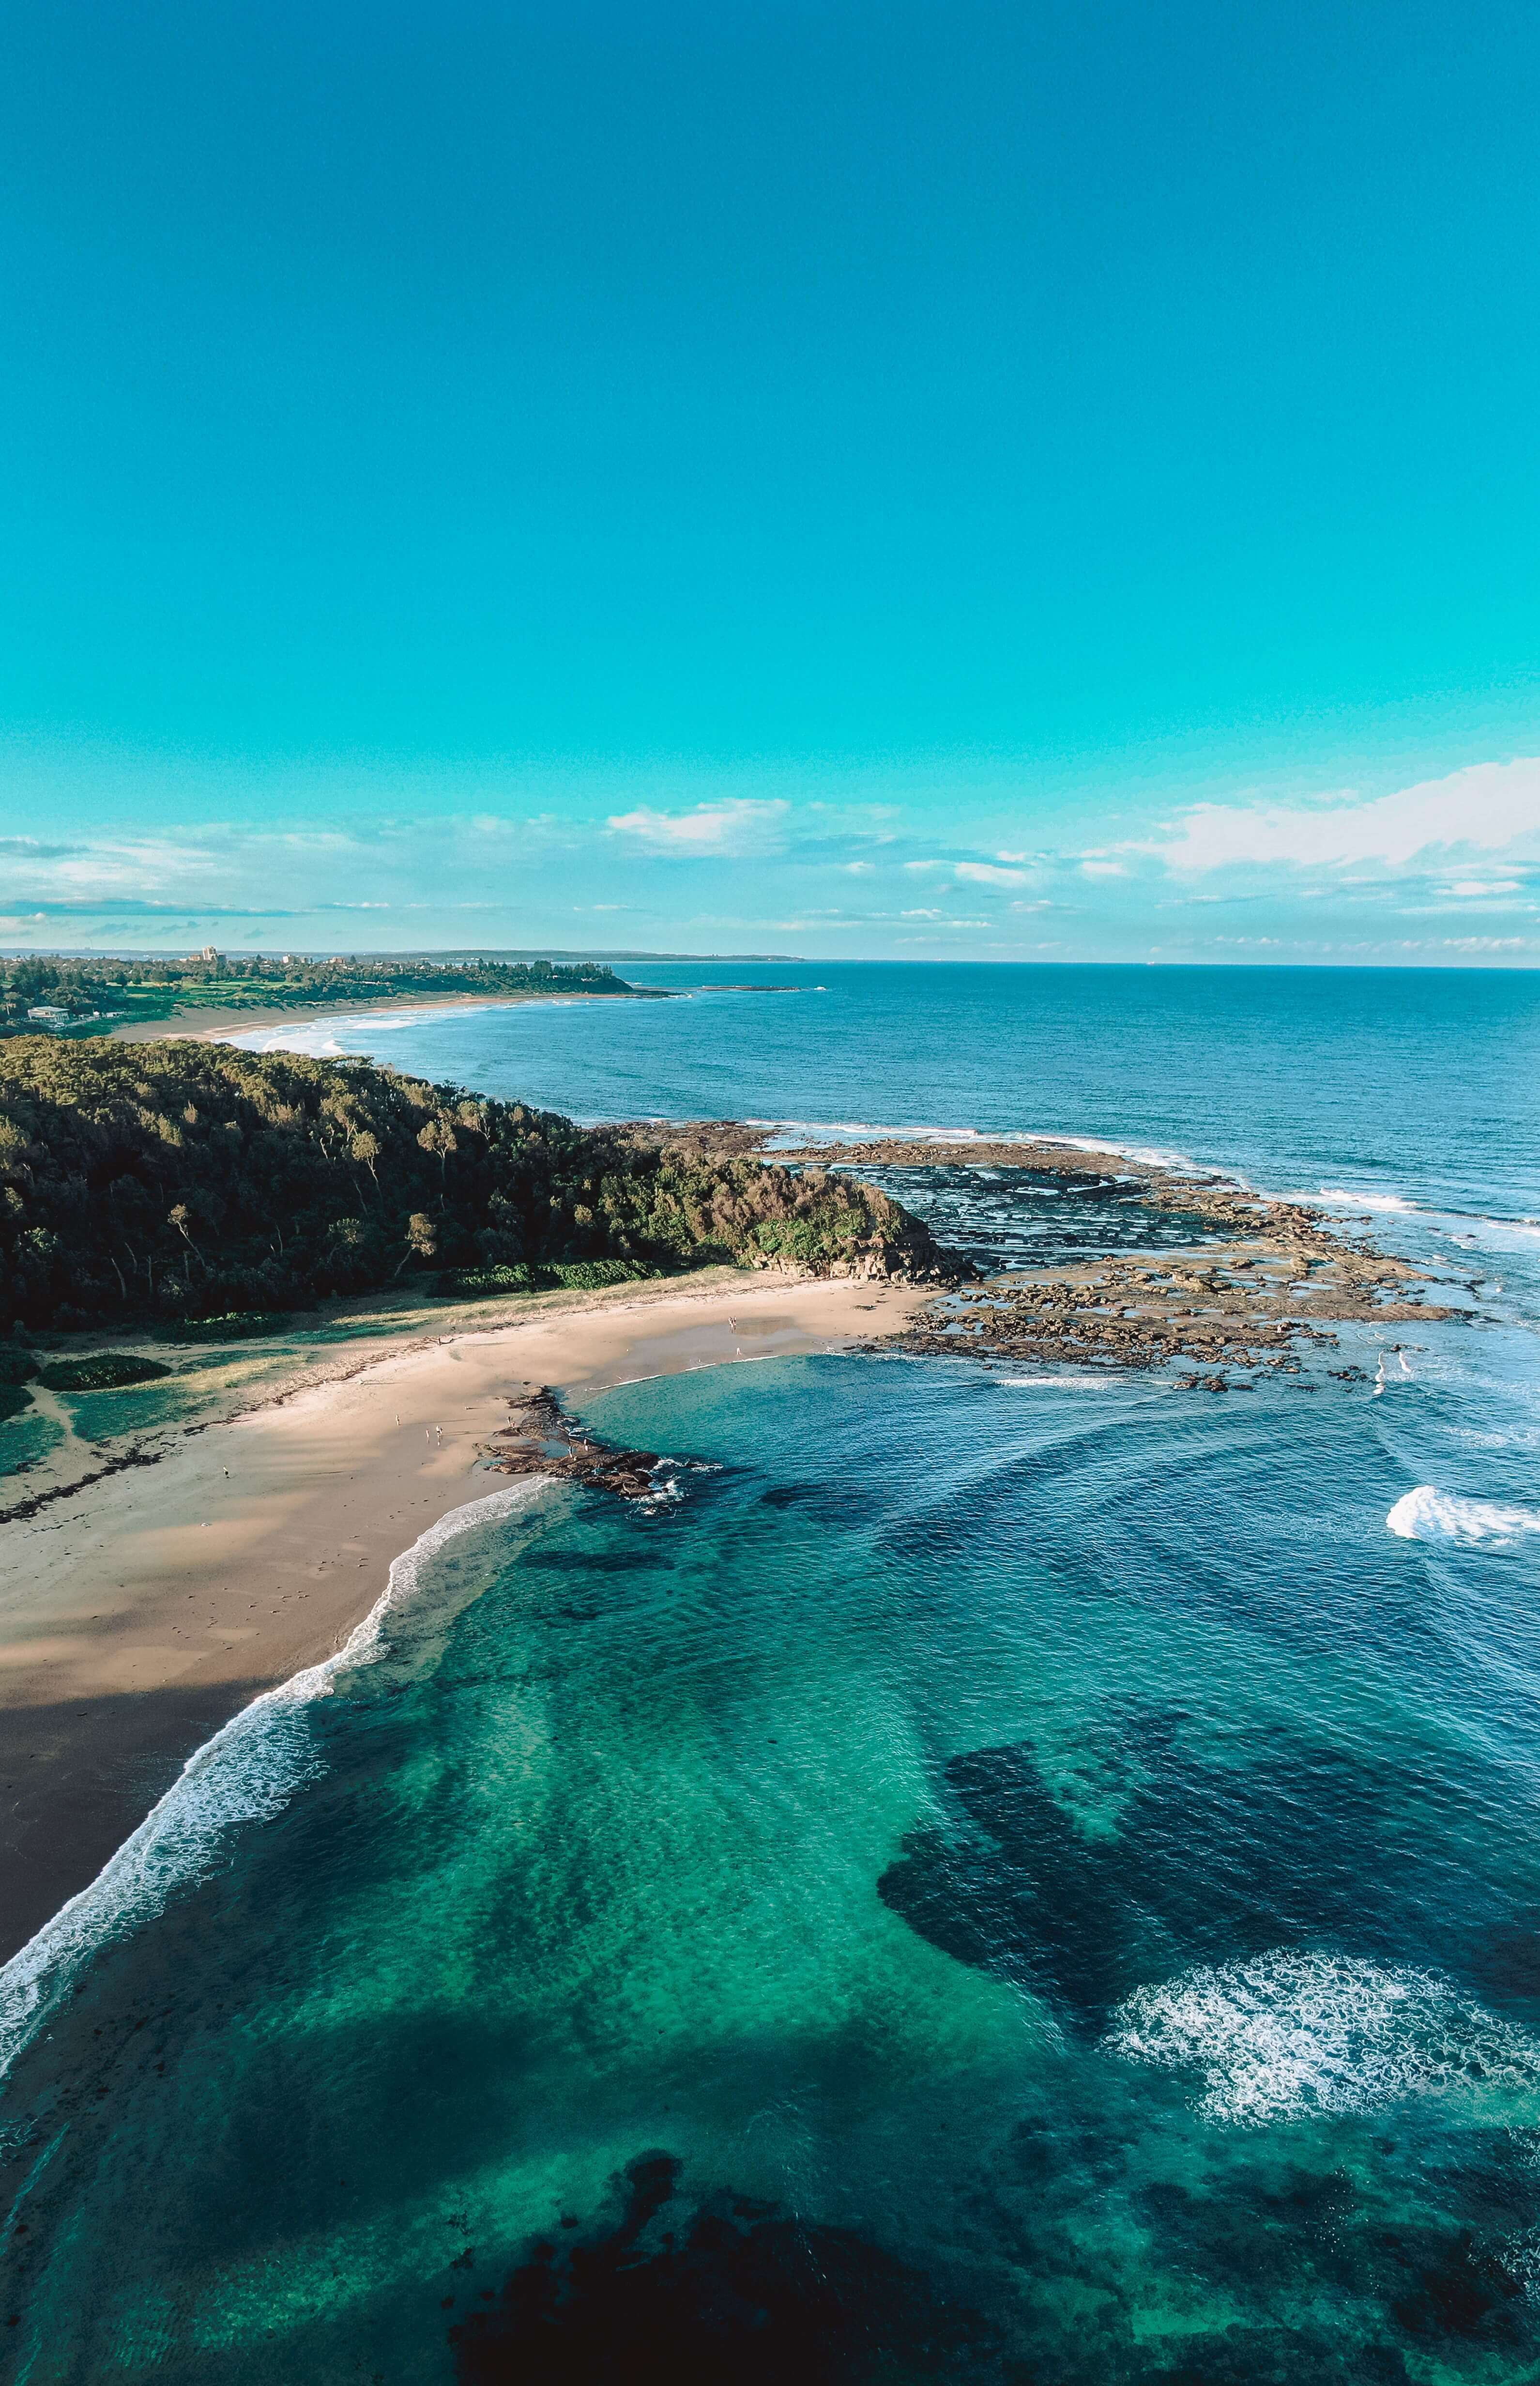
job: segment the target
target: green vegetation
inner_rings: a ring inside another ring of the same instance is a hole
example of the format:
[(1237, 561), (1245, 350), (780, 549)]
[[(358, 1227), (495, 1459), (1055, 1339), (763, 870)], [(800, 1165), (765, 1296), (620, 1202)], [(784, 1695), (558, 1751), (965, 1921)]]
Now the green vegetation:
[[(39, 955), (0, 963), (0, 1037), (45, 1031), (94, 1036), (122, 1022), (164, 1020), (193, 1005), (239, 1009), (462, 994), (512, 996), (567, 994), (632, 995), (635, 993), (604, 963), (438, 961), (422, 958), (333, 957), (330, 959), (223, 955), (211, 948), (196, 956), (90, 960)], [(38, 1023), (27, 1015), (36, 1006), (69, 1013), (67, 1021)]]
[(178, 1341), (242, 1341), (280, 1333), (287, 1329), (293, 1322), (285, 1312), (230, 1312), (221, 1314), (168, 1321), (160, 1329), (168, 1339)]
[(603, 1258), (532, 1264), (525, 1262), (478, 1269), (447, 1271), (440, 1276), (434, 1288), (439, 1298), (458, 1300), (556, 1289), (595, 1289), (643, 1280), (658, 1271), (644, 1262)]
[(49, 1390), (72, 1393), (114, 1389), (169, 1375), (172, 1370), (155, 1360), (125, 1353), (107, 1352), (74, 1360), (56, 1361), (38, 1366), (35, 1379)]
[(880, 1191), (838, 1175), (651, 1145), (620, 1129), (582, 1130), (566, 1118), (419, 1081), (359, 1061), (330, 1061), (182, 1041), (127, 1045), (32, 1036), (0, 1042), (0, 1327), (60, 1330), (182, 1324), (223, 1336), (232, 1315), (295, 1311), (327, 1299), (456, 1275), (464, 1290), (512, 1288), (495, 1272), (529, 1270), (528, 1284), (607, 1281), (617, 1262), (628, 1275), (711, 1262), (927, 1275), (947, 1272), (927, 1229)]

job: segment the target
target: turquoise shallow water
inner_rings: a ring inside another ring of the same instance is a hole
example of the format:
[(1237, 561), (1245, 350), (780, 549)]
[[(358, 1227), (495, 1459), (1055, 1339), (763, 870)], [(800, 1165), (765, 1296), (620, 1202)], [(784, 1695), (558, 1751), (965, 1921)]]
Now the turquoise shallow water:
[[(573, 1492), (501, 1493), (401, 1573), (381, 1636), (327, 1678), (238, 1727), (114, 1877), (53, 1972), (7, 1973), (0, 2016), (20, 2044), (0, 2109), (8, 2222), (2, 2357), (18, 2379), (444, 2381), (958, 2380), (1197, 2386), (1262, 2380), (1517, 2380), (1540, 2373), (1540, 1496), (1536, 1490), (1535, 1249), (1521, 1213), (1534, 1087), (1448, 1036), (1449, 1103), (1425, 1073), (1422, 1177), (1379, 1184), (1382, 1237), (1457, 1262), (1486, 1321), (1365, 1335), (1344, 1354), (1384, 1378), (1196, 1401), (1160, 1382), (888, 1357), (799, 1360), (637, 1384), (591, 1400), (593, 1426), (684, 1461), (676, 1496), (641, 1513)], [(1343, 1151), (1234, 1152), (1262, 1181), (1332, 1182), (1373, 1139)], [(1449, 1119), (1482, 1074), (1494, 1105), (1480, 1155)], [(1202, 1100), (1221, 1111), (1223, 1036)]]

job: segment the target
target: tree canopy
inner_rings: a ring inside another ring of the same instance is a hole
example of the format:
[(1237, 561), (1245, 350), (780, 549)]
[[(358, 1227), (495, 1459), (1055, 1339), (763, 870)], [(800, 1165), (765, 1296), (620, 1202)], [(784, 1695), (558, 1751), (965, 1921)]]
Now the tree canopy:
[(125, 1045), (32, 1036), (0, 1043), (0, 1325), (61, 1330), (284, 1310), (462, 1270), (483, 1275), (582, 1260), (629, 1262), (663, 1271), (715, 1260), (830, 1272), (945, 1273), (945, 1263), (925, 1227), (879, 1190), (818, 1171), (656, 1148), (626, 1130), (580, 1128), (565, 1117), (419, 1080), (361, 1061), (326, 1061), (181, 1040)]
[(211, 948), (196, 955), (88, 959), (33, 954), (0, 961), (0, 1037), (38, 1032), (27, 1014), (35, 1006), (59, 1010), (88, 1030), (93, 1017), (155, 1020), (194, 1004), (236, 1008), (394, 998), (411, 995), (480, 994), (508, 997), (561, 994), (634, 996), (638, 993), (603, 962), (498, 961), (481, 957), (446, 961), (407, 956), (272, 956), (223, 954)]

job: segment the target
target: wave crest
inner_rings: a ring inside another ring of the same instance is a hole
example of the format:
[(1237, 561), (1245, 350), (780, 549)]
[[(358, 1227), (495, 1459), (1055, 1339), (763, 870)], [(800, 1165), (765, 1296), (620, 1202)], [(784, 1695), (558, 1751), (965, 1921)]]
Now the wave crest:
[(1534, 2093), (1540, 2089), (1540, 2043), (1460, 1994), (1437, 1975), (1331, 1955), (1276, 1951), (1248, 1961), (1196, 1968), (1171, 1981), (1137, 1990), (1115, 2013), (1102, 2047), (1125, 2059), (1197, 2075), (1204, 2083), (1197, 2110), (1216, 2122), (1255, 2127), (1319, 2114), (1361, 2114), (1403, 2099), (1481, 2089)]
[(1490, 1540), (1508, 1540), (1540, 1533), (1540, 1513), (1514, 1505), (1471, 1500), (1423, 1485), (1403, 1495), (1386, 1514), (1386, 1528), (1399, 1538), (1434, 1543), (1471, 1544)]

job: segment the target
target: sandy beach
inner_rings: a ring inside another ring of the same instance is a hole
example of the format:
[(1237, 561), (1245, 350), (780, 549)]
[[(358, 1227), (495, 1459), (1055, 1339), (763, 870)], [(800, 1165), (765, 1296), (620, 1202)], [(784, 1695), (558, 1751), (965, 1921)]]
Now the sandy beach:
[(641, 1376), (830, 1349), (903, 1328), (925, 1297), (920, 1289), (853, 1281), (745, 1280), (707, 1291), (593, 1297), (516, 1322), (368, 1344), (365, 1363), (341, 1379), (299, 1384), (266, 1404), (197, 1432), (152, 1467), (117, 1473), (0, 1527), (5, 1585), (0, 1600), (0, 1961), (8, 1956), (98, 1870), (169, 1785), (188, 1754), (254, 1695), (332, 1652), (382, 1595), (391, 1561), (441, 1515), (504, 1478), (473, 1470), (477, 1445), (503, 1420), (507, 1400), (530, 1383), (552, 1384), (571, 1398)]
[(107, 1030), (106, 1040), (131, 1043), (181, 1039), (203, 1042), (223, 1041), (239, 1033), (267, 1029), (282, 1024), (315, 1024), (346, 1015), (429, 1012), (517, 1006), (529, 1003), (617, 1001), (658, 998), (657, 990), (641, 989), (627, 994), (530, 992), (519, 994), (451, 993), (303, 1002), (293, 1001), (239, 1006), (187, 1006), (166, 1019), (125, 1022)]

